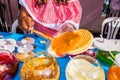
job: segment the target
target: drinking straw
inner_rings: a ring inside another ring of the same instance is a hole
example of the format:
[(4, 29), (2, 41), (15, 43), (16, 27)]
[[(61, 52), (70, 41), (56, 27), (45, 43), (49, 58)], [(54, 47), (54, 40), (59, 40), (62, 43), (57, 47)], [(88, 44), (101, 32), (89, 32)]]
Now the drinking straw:
[(72, 57), (69, 55), (70, 60), (72, 60), (73, 62), (73, 63), (77, 69), (77, 70), (81, 72), (84, 77), (85, 75), (85, 78), (87, 78), (85, 73), (79, 70), (79, 65), (75, 63)]
[[(113, 54), (111, 53), (111, 51), (109, 51), (109, 52), (111, 56), (108, 57), (113, 61), (115, 64), (120, 67), (120, 64), (118, 63), (115, 60), (112, 59), (114, 58)], [(112, 56), (112, 57), (111, 56)], [(113, 58), (112, 57), (113, 57)]]

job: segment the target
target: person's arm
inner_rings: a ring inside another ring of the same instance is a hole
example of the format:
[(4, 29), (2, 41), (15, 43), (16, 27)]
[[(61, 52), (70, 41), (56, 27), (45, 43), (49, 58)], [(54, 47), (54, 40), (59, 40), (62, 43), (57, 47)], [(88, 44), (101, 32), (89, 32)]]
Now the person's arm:
[(26, 30), (30, 30), (33, 26), (34, 25), (34, 21), (30, 16), (24, 7), (21, 6), (20, 10), (20, 14), (18, 19), (20, 27), (21, 27)]

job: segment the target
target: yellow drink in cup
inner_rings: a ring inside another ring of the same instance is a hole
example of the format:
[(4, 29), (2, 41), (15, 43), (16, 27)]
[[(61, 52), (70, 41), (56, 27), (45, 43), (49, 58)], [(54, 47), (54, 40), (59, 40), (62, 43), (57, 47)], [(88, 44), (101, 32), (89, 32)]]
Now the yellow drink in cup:
[(91, 57), (83, 55), (79, 55), (75, 57), (71, 60), (69, 62), (67, 65), (66, 70), (66, 79), (69, 80), (104, 80), (105, 79), (105, 75), (103, 70), (97, 60)]

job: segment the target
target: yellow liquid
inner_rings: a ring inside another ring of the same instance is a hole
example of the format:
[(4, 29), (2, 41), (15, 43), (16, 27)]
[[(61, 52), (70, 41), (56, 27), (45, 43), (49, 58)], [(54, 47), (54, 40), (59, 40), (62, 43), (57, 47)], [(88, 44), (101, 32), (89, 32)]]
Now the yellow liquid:
[(101, 66), (95, 66), (91, 63), (83, 59), (74, 59), (76, 60), (71, 60), (68, 65), (66, 69), (66, 76), (67, 80), (104, 80), (105, 78), (104, 71), (99, 67)]

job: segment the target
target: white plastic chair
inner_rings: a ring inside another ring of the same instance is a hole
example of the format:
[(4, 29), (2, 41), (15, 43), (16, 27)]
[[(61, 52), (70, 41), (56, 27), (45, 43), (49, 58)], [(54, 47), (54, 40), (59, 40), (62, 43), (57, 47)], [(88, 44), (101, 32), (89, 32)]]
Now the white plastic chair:
[[(13, 22), (11, 32), (14, 33), (16, 33), (16, 30), (18, 26), (18, 19), (17, 19)], [(28, 34), (27, 33), (24, 29), (23, 32), (24, 34)]]
[[(113, 50), (120, 51), (120, 40), (118, 39), (116, 39), (117, 34), (120, 33), (119, 31), (120, 27), (120, 18), (116, 17), (110, 17), (108, 18), (107, 18), (103, 21), (102, 26), (101, 32), (100, 36), (102, 37), (95, 37), (94, 40), (93, 44), (94, 46), (95, 47), (101, 50), (110, 51), (115, 51)], [(104, 30), (106, 30), (106, 26), (108, 31), (107, 32), (107, 36), (105, 37), (103, 37), (104, 33)]]
[(99, 35), (103, 38), (104, 31), (107, 25), (108, 32), (107, 30), (107, 37), (105, 38), (110, 39), (115, 39), (117, 34), (120, 33), (119, 31), (118, 33), (120, 26), (120, 18), (118, 17), (108, 17), (110, 18), (106, 18), (103, 22), (102, 24), (101, 35)]

